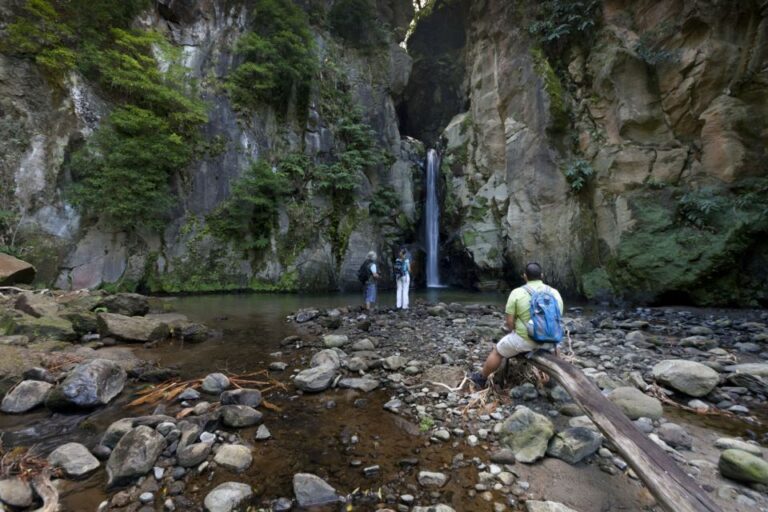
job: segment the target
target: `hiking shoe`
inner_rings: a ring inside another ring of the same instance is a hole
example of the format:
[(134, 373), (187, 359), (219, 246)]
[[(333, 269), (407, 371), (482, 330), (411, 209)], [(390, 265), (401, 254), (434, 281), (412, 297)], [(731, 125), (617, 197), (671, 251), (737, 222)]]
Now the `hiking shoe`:
[(487, 379), (479, 372), (473, 372), (469, 377), (473, 384), (479, 389), (484, 389), (487, 384)]

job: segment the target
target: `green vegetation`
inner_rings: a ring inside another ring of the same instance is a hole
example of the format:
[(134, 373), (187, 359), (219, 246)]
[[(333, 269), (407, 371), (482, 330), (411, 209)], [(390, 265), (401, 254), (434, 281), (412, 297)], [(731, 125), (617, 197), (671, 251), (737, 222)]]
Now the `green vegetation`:
[(219, 206), (207, 219), (208, 225), (213, 233), (232, 242), (236, 247), (248, 251), (253, 250), (260, 251), (268, 247), (276, 219), (279, 204), (289, 191), (287, 176), (278, 169), (274, 169), (266, 160), (258, 160), (233, 184), (230, 197)]
[(314, 43), (306, 16), (291, 0), (257, 0), (254, 6), (254, 15), (251, 30), (236, 43), (235, 51), (244, 60), (228, 77), (226, 86), (235, 105), (242, 109), (253, 109), (263, 104), (271, 105), (281, 114), (285, 114), (291, 99), (295, 95), (298, 112), (306, 112), (312, 78), (316, 71), (314, 52)]
[(128, 28), (136, 15), (149, 5), (149, 0), (27, 0), (21, 7), (14, 22), (8, 25), (6, 37), (2, 45), (4, 51), (34, 60), (52, 80), (60, 81), (69, 70), (79, 66), (83, 72), (87, 72), (92, 54), (110, 41), (110, 28)]
[[(144, 227), (159, 229), (173, 200), (169, 179), (192, 159), (199, 126), (207, 120), (203, 103), (195, 98), (194, 84), (190, 84), (182, 67), (175, 64), (179, 56), (159, 34), (129, 29), (132, 20), (150, 3), (144, 0), (27, 0), (16, 21), (9, 25), (4, 45), (11, 53), (34, 60), (53, 79), (60, 82), (68, 71), (75, 66), (117, 104), (115, 108), (85, 145), (73, 154), (68, 165), (75, 183), (68, 192), (72, 200), (89, 217), (102, 219), (116, 229), (132, 230)], [(164, 61), (162, 69), (156, 56)]]
[(206, 119), (202, 102), (193, 98), (184, 81), (183, 71), (172, 65), (163, 73), (152, 54), (153, 48), (163, 50), (165, 59), (172, 62), (175, 55), (159, 35), (152, 33), (133, 33), (114, 28), (112, 45), (93, 53), (92, 60), (95, 75), (104, 89), (126, 103), (117, 107), (82, 149), (75, 152), (69, 165), (75, 183), (70, 191), (72, 200), (87, 214), (104, 219), (117, 229), (132, 230), (144, 227), (159, 230), (164, 225), (165, 215), (174, 202), (169, 183), (172, 175), (188, 164), (194, 156), (194, 145), (198, 138), (197, 129)]
[(369, 212), (374, 221), (381, 224), (391, 220), (396, 216), (400, 202), (399, 197), (394, 189), (390, 186), (382, 186), (373, 195), (369, 208)]
[(380, 46), (386, 42), (386, 33), (376, 15), (376, 7), (373, 0), (335, 0), (329, 14), (329, 21), (332, 34), (342, 39), (356, 48), (369, 49)]
[(429, 416), (425, 416), (421, 418), (419, 425), (419, 429), (422, 433), (426, 433), (434, 427), (435, 423), (433, 418)]
[(534, 36), (550, 58), (556, 59), (561, 58), (569, 47), (576, 45), (588, 43), (598, 23), (602, 5), (601, 0), (544, 0), (540, 5), (540, 10), (535, 20), (529, 26), (529, 32)]
[(557, 132), (563, 131), (568, 127), (570, 120), (563, 87), (560, 80), (554, 70), (544, 53), (539, 48), (531, 48), (531, 52), (534, 62), (534, 68), (539, 76), (544, 80), (544, 88), (548, 95), (551, 120), (549, 130)]
[(670, 294), (685, 298), (698, 305), (723, 304), (754, 305), (757, 298), (766, 296), (758, 275), (742, 271), (741, 266), (761, 257), (758, 247), (768, 231), (768, 184), (765, 179), (742, 182), (730, 189), (703, 189), (697, 192), (688, 191), (683, 194), (671, 188), (644, 192), (631, 199), (630, 204), (636, 223), (631, 231), (623, 235), (614, 255), (605, 265), (604, 270), (607, 274), (587, 274), (582, 282), (586, 294), (591, 289), (613, 289), (619, 294), (628, 294), (637, 299), (654, 301)]
[(0, 253), (5, 253), (17, 257), (22, 257), (22, 250), (16, 245), (16, 237), (20, 222), (20, 218), (19, 214), (11, 210), (4, 210), (0, 209)]
[(576, 159), (568, 163), (564, 170), (565, 177), (571, 188), (575, 192), (581, 191), (594, 173), (592, 166), (586, 161), (582, 159)]

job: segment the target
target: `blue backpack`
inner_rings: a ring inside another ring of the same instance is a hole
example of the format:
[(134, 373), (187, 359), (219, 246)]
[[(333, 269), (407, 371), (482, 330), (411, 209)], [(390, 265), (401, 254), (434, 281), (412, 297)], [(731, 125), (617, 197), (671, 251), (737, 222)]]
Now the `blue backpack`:
[(551, 290), (548, 286), (541, 290), (535, 290), (529, 286), (524, 287), (531, 297), (530, 314), (531, 319), (528, 323), (528, 332), (531, 339), (538, 343), (560, 343), (563, 338), (563, 330), (558, 302)]

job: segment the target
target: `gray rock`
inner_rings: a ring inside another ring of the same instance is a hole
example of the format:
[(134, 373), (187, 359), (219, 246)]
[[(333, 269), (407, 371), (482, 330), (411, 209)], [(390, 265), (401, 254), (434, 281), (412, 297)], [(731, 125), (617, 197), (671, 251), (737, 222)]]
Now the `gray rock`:
[(99, 333), (102, 337), (110, 337), (121, 341), (143, 343), (151, 342), (167, 338), (169, 334), (169, 330), (167, 324), (159, 321), (141, 317), (136, 317), (110, 313), (99, 313), (97, 316), (97, 322)]
[(542, 501), (528, 500), (525, 502), (526, 512), (577, 512), (577, 511), (557, 502), (547, 501)]
[(757, 377), (768, 378), (768, 363), (746, 363), (734, 365), (726, 366), (725, 371), (733, 373), (741, 373)]
[(696, 335), (698, 336), (691, 336), (684, 338), (680, 340), (680, 345), (686, 347), (693, 347), (697, 348), (701, 350), (708, 350), (714, 348), (718, 346), (718, 342), (710, 337), (702, 336)]
[(250, 485), (234, 482), (226, 482), (213, 489), (204, 499), (204, 505), (207, 512), (231, 512), (235, 510), (238, 505), (253, 495), (253, 491)]
[(373, 343), (368, 339), (366, 338), (353, 343), (351, 347), (351, 351), (374, 351), (375, 347)]
[(25, 481), (16, 477), (0, 479), (0, 500), (1, 502), (14, 507), (25, 508), (31, 506), (33, 502), (33, 496), (31, 486)]
[(344, 335), (329, 334), (323, 336), (323, 341), (325, 346), (329, 348), (339, 348), (344, 346), (348, 344), (349, 340), (348, 336)]
[(180, 421), (177, 426), (181, 433), (178, 446), (178, 450), (196, 442), (202, 431), (202, 428), (198, 424), (187, 421)]
[(443, 473), (439, 472), (424, 471), (420, 471), (417, 478), (419, 483), (422, 487), (429, 488), (441, 488), (449, 481), (449, 477)]
[(256, 389), (237, 389), (223, 392), (220, 397), (220, 401), (221, 405), (243, 405), (255, 408), (261, 404), (262, 400), (262, 395), (260, 391)]
[(736, 449), (747, 452), (756, 456), (762, 457), (763, 453), (760, 446), (737, 439), (731, 438), (719, 438), (714, 442), (715, 447), (723, 450), (732, 449)]
[(50, 391), (46, 400), (46, 406), (54, 410), (67, 409), (75, 407), (90, 408), (107, 404), (123, 390), (127, 376), (126, 371), (117, 363), (111, 360), (103, 359), (95, 359), (78, 365), (59, 386)]
[(112, 422), (103, 435), (101, 441), (101, 445), (105, 446), (111, 449), (115, 447), (122, 437), (134, 427), (134, 418), (125, 418)]
[(768, 462), (750, 453), (736, 449), (727, 449), (720, 456), (718, 467), (722, 475), (726, 477), (740, 482), (768, 484)]
[(293, 480), (293, 490), (299, 507), (309, 508), (332, 504), (338, 502), (339, 496), (336, 490), (321, 478), (313, 474), (305, 473), (299, 473), (294, 475)]
[(202, 391), (212, 394), (220, 394), (230, 386), (230, 381), (228, 377), (221, 373), (211, 373), (204, 378), (201, 385)]
[(211, 444), (204, 442), (198, 442), (179, 448), (176, 453), (178, 464), (183, 467), (193, 467), (198, 465), (207, 458), (211, 451)]
[(325, 349), (314, 354), (310, 362), (310, 367), (316, 367), (325, 366), (337, 369), (341, 367), (341, 358), (338, 351), (331, 349)]
[(547, 455), (561, 459), (571, 464), (576, 464), (586, 457), (591, 455), (599, 449), (602, 443), (602, 436), (592, 429), (581, 427), (574, 427), (558, 433), (553, 437), (549, 444), (547, 451)]
[(408, 360), (404, 357), (394, 355), (396, 356), (390, 356), (386, 358), (382, 361), (382, 364), (385, 369), (394, 371), (398, 370), (402, 368), (407, 364)]
[(630, 419), (636, 419), (642, 417), (657, 419), (661, 417), (663, 409), (660, 401), (652, 397), (646, 395), (636, 388), (632, 387), (620, 387), (611, 392), (608, 396), (608, 399), (618, 406)]
[(190, 388), (186, 388), (182, 393), (177, 396), (177, 401), (198, 400), (201, 395), (196, 389)]
[(694, 397), (700, 397), (709, 393), (717, 386), (719, 379), (718, 373), (710, 367), (694, 361), (682, 360), (664, 360), (654, 366), (652, 370), (652, 375), (657, 381), (678, 391)]
[(81, 444), (72, 442), (62, 445), (49, 454), (47, 459), (51, 466), (62, 469), (67, 476), (73, 478), (79, 478), (97, 469), (100, 465), (99, 461), (94, 457), (86, 447)]
[(457, 512), (453, 508), (447, 505), (443, 504), (437, 504), (439, 505), (421, 506), (416, 506), (411, 509), (411, 512)]
[(271, 434), (267, 427), (263, 424), (259, 426), (255, 435), (255, 439), (258, 441), (263, 441), (271, 438)]
[(380, 384), (378, 380), (369, 378), (344, 378), (339, 381), (339, 387), (353, 389), (361, 391), (368, 392), (372, 391), (377, 388)]
[(294, 318), (297, 323), (304, 323), (312, 320), (318, 317), (320, 312), (315, 309), (302, 309), (297, 312)]
[(26, 380), (21, 382), (7, 393), (0, 404), (0, 411), (7, 413), (23, 413), (43, 404), (48, 393), (54, 387), (50, 383), (37, 380)]
[(116, 313), (122, 315), (130, 316), (145, 315), (149, 310), (149, 302), (147, 297), (136, 293), (117, 293), (117, 294), (105, 297), (96, 306), (106, 308), (109, 313)]
[(130, 482), (135, 478), (143, 475), (149, 472), (165, 446), (165, 439), (152, 428), (145, 426), (138, 426), (123, 436), (113, 450), (107, 463), (108, 487), (122, 485)]
[(664, 423), (659, 427), (658, 432), (659, 438), (674, 448), (691, 450), (693, 440), (691, 435), (682, 427), (673, 423)]
[(304, 370), (297, 374), (294, 380), (296, 387), (307, 392), (319, 392), (329, 388), (336, 375), (336, 371), (335, 367), (322, 365)]
[(227, 426), (237, 428), (241, 428), (255, 425), (261, 422), (264, 414), (250, 407), (243, 405), (225, 405), (220, 408), (222, 422)]
[(516, 460), (525, 463), (532, 463), (545, 455), (550, 438), (554, 435), (554, 427), (551, 421), (544, 416), (534, 412), (523, 406), (519, 406), (512, 416), (503, 423), (501, 428), (502, 444), (510, 448), (514, 452)]
[(511, 449), (507, 448), (503, 448), (491, 453), (490, 458), (491, 462), (502, 464), (514, 464), (516, 460), (514, 453)]
[(227, 469), (238, 472), (243, 471), (249, 467), (253, 461), (251, 450), (247, 447), (242, 445), (228, 444), (223, 444), (214, 457), (214, 462)]

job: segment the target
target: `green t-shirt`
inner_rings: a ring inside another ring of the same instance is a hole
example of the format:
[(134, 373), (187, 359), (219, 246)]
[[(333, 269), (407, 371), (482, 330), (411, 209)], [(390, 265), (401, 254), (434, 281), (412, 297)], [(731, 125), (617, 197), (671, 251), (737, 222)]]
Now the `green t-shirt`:
[[(525, 287), (518, 287), (511, 292), (508, 299), (505, 310), (506, 314), (515, 316), (515, 332), (523, 338), (529, 339), (527, 327), (527, 323), (530, 319), (530, 295), (525, 289)], [(541, 290), (547, 286), (540, 280), (528, 281), (527, 285), (536, 290)], [(550, 287), (553, 295), (558, 303), (561, 315), (563, 314), (563, 302), (559, 292), (555, 289)]]

